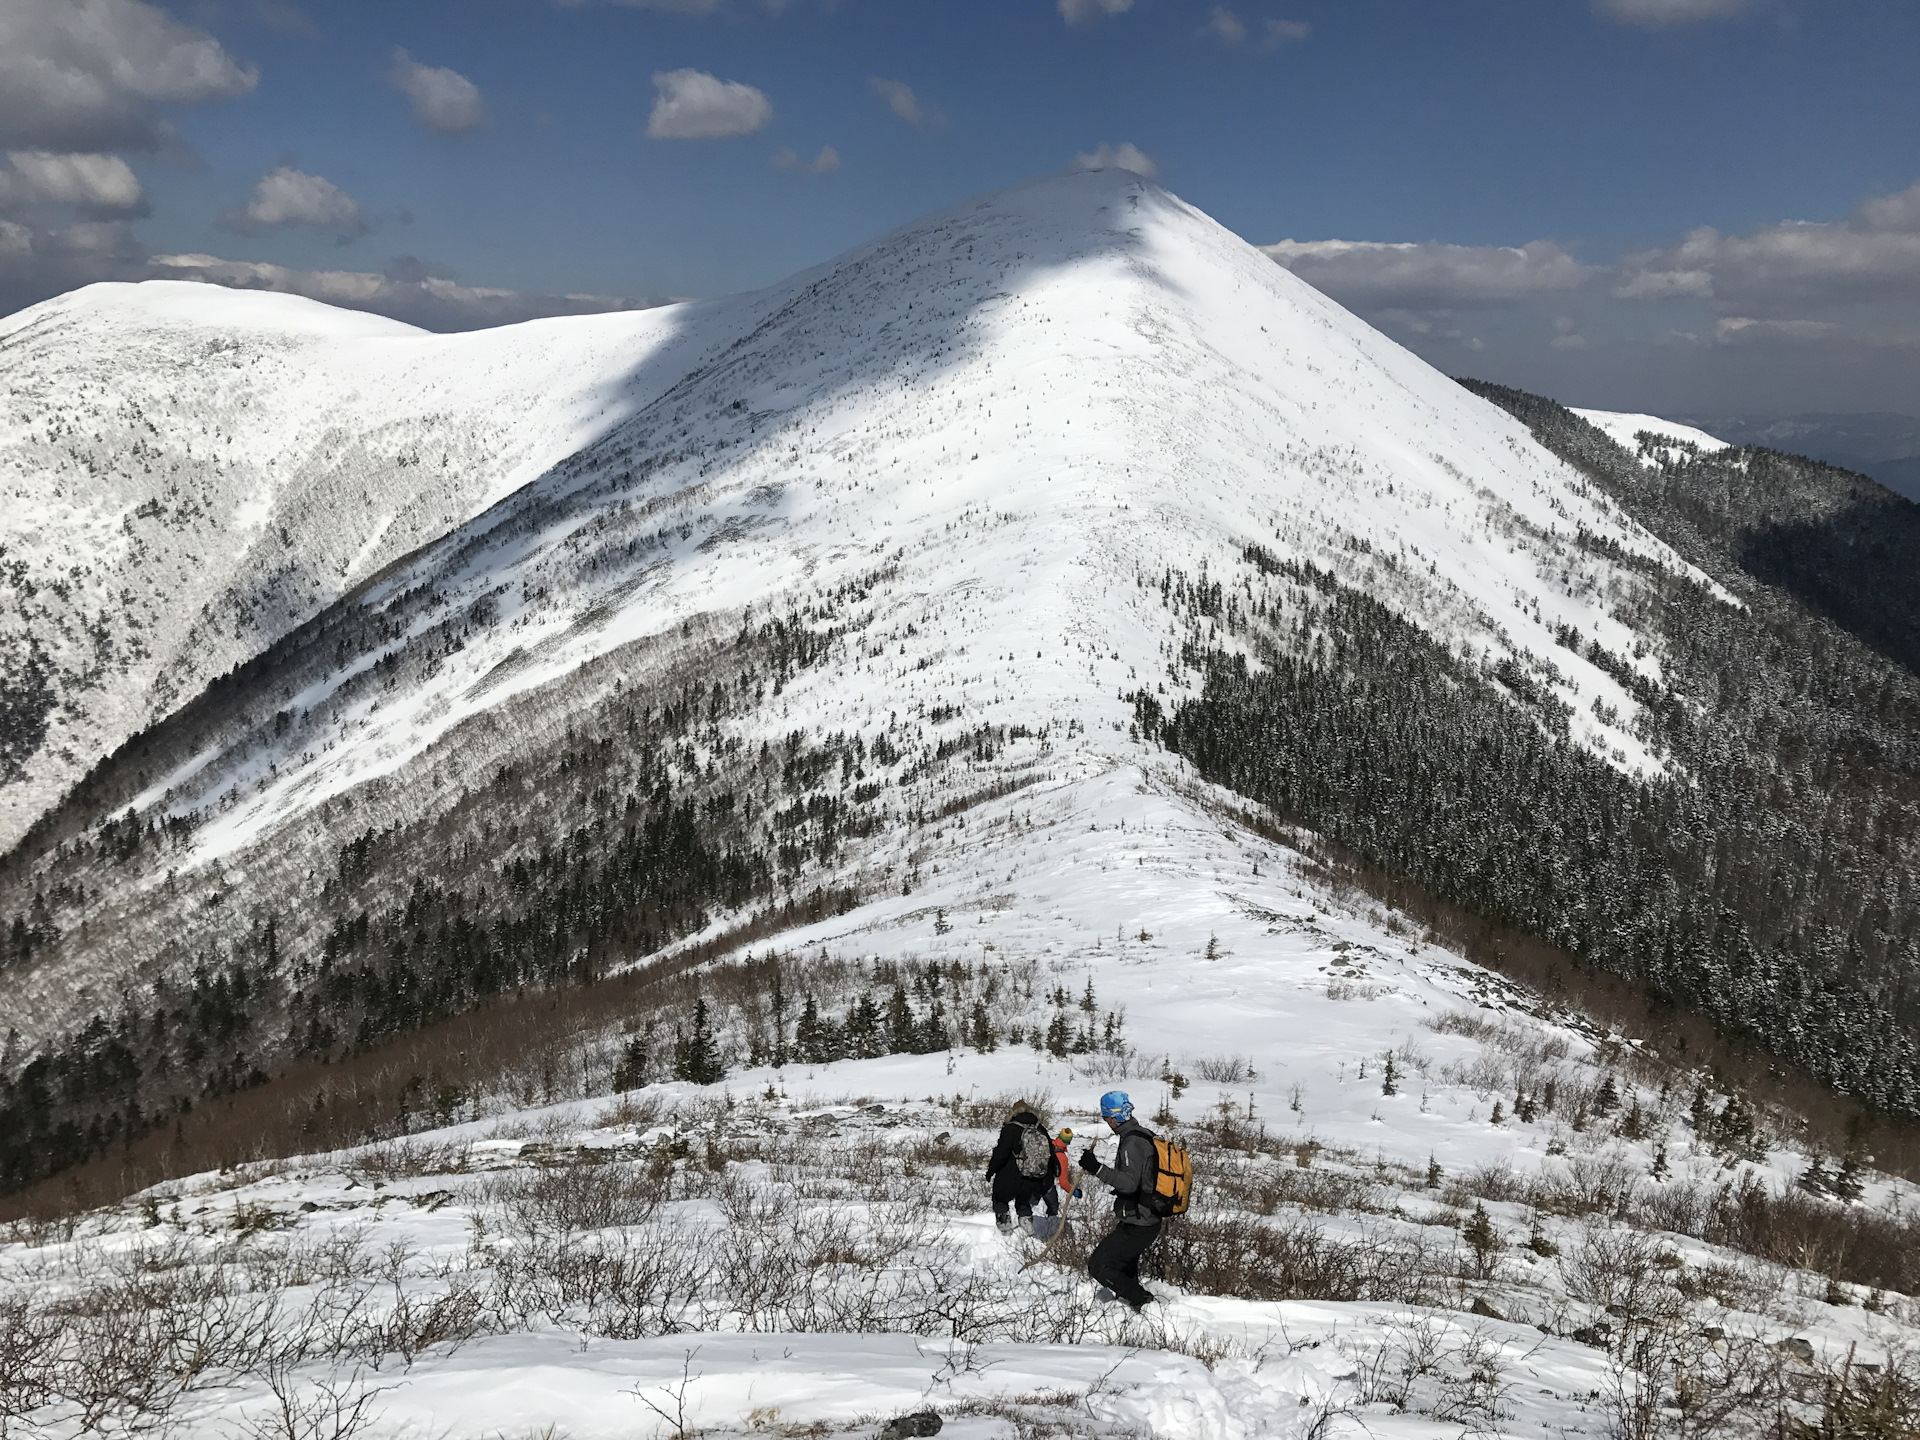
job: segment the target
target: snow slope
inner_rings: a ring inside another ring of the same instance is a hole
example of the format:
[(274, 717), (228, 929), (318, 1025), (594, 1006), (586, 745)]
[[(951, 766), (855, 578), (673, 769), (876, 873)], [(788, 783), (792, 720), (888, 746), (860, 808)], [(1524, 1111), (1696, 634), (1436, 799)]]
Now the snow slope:
[(406, 595), (436, 597), (406, 611), (406, 634), (419, 637), (486, 600), (486, 623), (461, 622), (461, 649), (372, 693), (347, 684), (395, 649), (389, 635), (333, 671), (288, 679), (296, 720), (284, 735), (209, 749), (152, 778), (140, 805), (203, 813), (197, 857), (233, 855), (293, 816), (376, 777), (397, 774), (459, 725), (634, 641), (671, 634), (694, 617), (772, 612), (853, 585), (865, 641), (785, 695), (767, 728), (861, 731), (948, 705), (969, 722), (1084, 730), (1074, 760), (1096, 769), (1141, 753), (1126, 737), (1127, 692), (1161, 684), (1173, 622), (1147, 584), (1170, 567), (1238, 583), (1247, 544), (1318, 564), (1392, 605), (1463, 653), (1516, 659), (1571, 703), (1577, 737), (1627, 769), (1652, 764), (1630, 732), (1635, 703), (1612, 677), (1552, 641), (1556, 625), (1571, 625), (1620, 654), (1634, 648), (1607, 595), (1633, 575), (1574, 539), (1583, 530), (1676, 570), (1686, 566), (1499, 411), (1380, 335), (1174, 196), (1122, 171), (1043, 180), (947, 211), (762, 294), (689, 310), (682, 324), (712, 348), (681, 382), (518, 494), (426, 549), (353, 601), (373, 621)]
[[(379, 1372), (312, 1357), (264, 1373), (195, 1372), (175, 1421), (219, 1434), (271, 1409), (273, 1385), (318, 1403), (326, 1383), (378, 1389), (372, 1434), (673, 1434), (678, 1429), (871, 1435), (884, 1416), (934, 1403), (963, 1440), (1034, 1433), (1179, 1437), (1601, 1435), (1625, 1371), (1603, 1342), (1607, 1297), (1573, 1279), (1627, 1194), (1710, 1196), (1748, 1176), (1777, 1186), (1802, 1168), (1798, 1155), (1720, 1156), (1684, 1121), (1689, 1090), (1635, 1080), (1626, 1043), (1501, 983), (1241, 821), (1243, 807), (1129, 732), (1133, 690), (1178, 698), (1182, 626), (1158, 588), (1169, 569), (1251, 596), (1250, 544), (1334, 571), (1485, 667), (1512, 660), (1570, 703), (1575, 737), (1624, 768), (1657, 764), (1630, 735), (1630, 694), (1553, 637), (1565, 625), (1627, 656), (1636, 570), (1610, 554), (1683, 567), (1506, 415), (1451, 383), (1185, 204), (1132, 175), (1108, 171), (1052, 179), (958, 206), (769, 290), (652, 317), (670, 329), (598, 437), (328, 610), (308, 646), (269, 646), (232, 722), (159, 730), (137, 810), (199, 819), (190, 836), (136, 856), (104, 908), (83, 894), (60, 924), (117, 936), (127, 955), (239, 932), (248, 904), (276, 906), (285, 954), (312, 957), (297, 887), (334, 876), (344, 840), (444, 818), (444, 854), (512, 844), (460, 802), (610, 694), (769, 618), (789, 618), (819, 649), (724, 719), (691, 728), (673, 763), (694, 774), (801, 734), (861, 734), (888, 820), (800, 883), (845, 885), (862, 904), (771, 940), (798, 966), (954, 965), (1006, 976), (1029, 1036), (1089, 985), (1122, 1031), (1114, 1045), (1069, 1060), (1020, 1044), (752, 1070), (733, 1015), (725, 1085), (479, 1116), (422, 1142), (418, 1159), (342, 1155), (192, 1179), (88, 1220), (75, 1237), (15, 1235), (0, 1257), (16, 1285), (76, 1286), (102, 1258), (240, 1250), (231, 1265), (292, 1308), (351, 1247), (386, 1258), (351, 1313), (382, 1325), (443, 1293), (490, 1291), (518, 1244), (487, 1181), (597, 1147), (610, 1164), (670, 1167), (682, 1188), (627, 1235), (568, 1243), (663, 1243), (674, 1256), (742, 1253), (757, 1206), (846, 1228), (840, 1256), (915, 1223), (930, 1247), (886, 1272), (887, 1295), (948, 1278), (974, 1298), (976, 1330), (935, 1307), (858, 1334), (704, 1291), (645, 1324), (610, 1323), (573, 1299), (404, 1356), (366, 1340)], [(1232, 1166), (1282, 1197), (1258, 1214), (1366, 1246), (1370, 1264), (1418, 1251), (1434, 1266), (1424, 1297), (1255, 1301), (1162, 1286), (1162, 1311), (1145, 1323), (1100, 1308), (1083, 1278), (1039, 1267), (989, 1230), (971, 1147), (991, 1139), (968, 1105), (1033, 1092), (1086, 1133), (1097, 1094), (1119, 1084), (1193, 1127), (1243, 1125), (1257, 1140), (1213, 1151), (1206, 1203), (1229, 1216)], [(1712, 1354), (1785, 1343), (1883, 1361), (1912, 1330), (1913, 1309), (1784, 1270), (1728, 1299), (1739, 1257), (1669, 1233), (1644, 1268)], [(117, 975), (42, 969), (11, 974), (5, 1018), (29, 1045), (118, 992)], [(1480, 1200), (1498, 1233), (1497, 1264), (1470, 1270), (1459, 1235)], [(1624, 1134), (1589, 1111), (1603, 1074), (1646, 1124)], [(823, 1178), (777, 1147), (796, 1138), (855, 1167)], [(1535, 1184), (1588, 1194), (1587, 1209), (1531, 1215)], [(1523, 1119), (1503, 1108), (1556, 1083), (1562, 1102)], [(969, 755), (964, 736), (1000, 726), (1006, 743)], [(620, 1036), (587, 1039), (602, 1076)], [(46, 1434), (78, 1429), (73, 1411), (46, 1411)], [(1657, 643), (1634, 662), (1658, 677)]]
[[(1639, 456), (1645, 466), (1656, 468), (1676, 449), (1708, 454), (1730, 447), (1728, 443), (1694, 427), (1648, 415), (1575, 408), (1571, 412), (1601, 430), (1622, 447)], [(1643, 434), (1655, 437), (1655, 442), (1649, 446), (1640, 439)]]
[(19, 693), (37, 692), (0, 745), (0, 851), (5, 849), (96, 760), (387, 564), (480, 512), (626, 416), (675, 378), (658, 366), (679, 328), (674, 309), (546, 321), (448, 337), (295, 297), (176, 282), (92, 285), (0, 320), (0, 664)]
[[(1667, 1307), (1654, 1332), (1696, 1337), (1701, 1370), (1742, 1354), (1783, 1376), (1792, 1357), (1883, 1366), (1910, 1346), (1920, 1314), (1911, 1301), (1788, 1271), (1647, 1223), (1746, 1182), (1789, 1183), (1802, 1160), (1779, 1150), (1759, 1162), (1724, 1160), (1685, 1125), (1686, 1093), (1620, 1081), (1646, 1130), (1626, 1138), (1571, 1101), (1621, 1070), (1619, 1042), (1328, 891), (1286, 847), (1225, 825), (1168, 775), (1118, 771), (978, 806), (930, 846), (926, 886), (778, 939), (791, 954), (886, 965), (985, 961), (1019, 986), (1092, 989), (1124, 1021), (1125, 1045), (1067, 1060), (1024, 1045), (734, 1070), (721, 1085), (659, 1084), (622, 1096), (492, 1113), (390, 1145), (189, 1177), (79, 1223), (0, 1234), (0, 1300), (31, 1287), (58, 1300), (116, 1280), (115, 1265), (172, 1276), (173, 1293), (198, 1298), (207, 1268), (237, 1277), (221, 1295), (218, 1347), (262, 1316), (290, 1360), (185, 1372), (168, 1418), (186, 1433), (231, 1434), (275, 1409), (274, 1386), (315, 1408), (367, 1395), (366, 1437), (787, 1433), (871, 1437), (886, 1417), (935, 1408), (960, 1440), (1009, 1440), (1018, 1435), (1188, 1440), (1318, 1437), (1451, 1440), (1466, 1431), (1546, 1440), (1613, 1434), (1638, 1381), (1589, 1272), (1612, 1245), (1664, 1255), (1632, 1302)], [(1306, 1243), (1365, 1247), (1368, 1295), (1256, 1299), (1154, 1281), (1158, 1304), (1140, 1319), (1100, 1302), (1075, 1268), (1021, 1268), (1039, 1247), (993, 1233), (977, 1165), (1011, 1096), (1035, 1096), (1058, 1125), (1098, 1137), (1097, 1095), (1117, 1085), (1182, 1124), (1201, 1159), (1195, 1214), (1169, 1230), (1227, 1222), (1268, 1185), (1263, 1217)], [(529, 1229), (517, 1184), (572, 1194), (565, 1177), (656, 1172), (671, 1169), (663, 1204), (623, 1218), (539, 1215), (556, 1233)], [(589, 1260), (601, 1254), (644, 1257), (635, 1306), (596, 1309)], [(1481, 1196), (1498, 1240), (1491, 1263), (1476, 1265), (1459, 1234)], [(37, 1435), (82, 1434), (78, 1406), (55, 1401), (26, 1417)], [(874, 1257), (842, 1280), (868, 1299), (833, 1307), (830, 1253)], [(1496, 1106), (1557, 1083), (1562, 1111), (1523, 1119)], [(793, 1256), (818, 1269), (803, 1305), (779, 1298)], [(1867, 1203), (1911, 1206), (1912, 1187), (1874, 1181)], [(553, 1278), (511, 1268), (522, 1250), (552, 1256)], [(1192, 1080), (1177, 1100), (1159, 1074)], [(920, 1286), (946, 1296), (927, 1314)]]

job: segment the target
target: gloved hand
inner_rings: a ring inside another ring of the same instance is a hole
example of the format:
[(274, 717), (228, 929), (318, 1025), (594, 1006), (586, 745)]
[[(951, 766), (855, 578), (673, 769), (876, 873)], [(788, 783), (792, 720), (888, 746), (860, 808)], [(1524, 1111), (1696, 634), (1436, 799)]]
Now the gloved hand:
[(1087, 1173), (1096, 1176), (1100, 1168), (1100, 1163), (1094, 1149), (1090, 1146), (1081, 1153), (1079, 1160), (1080, 1167)]

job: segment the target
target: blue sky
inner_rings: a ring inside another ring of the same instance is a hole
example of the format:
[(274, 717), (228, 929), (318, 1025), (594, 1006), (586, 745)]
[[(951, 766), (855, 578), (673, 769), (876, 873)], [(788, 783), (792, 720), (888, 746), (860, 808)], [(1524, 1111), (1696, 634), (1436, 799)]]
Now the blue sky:
[[(1278, 258), (1437, 363), (1585, 402), (1686, 412), (1920, 408), (1920, 5), (1890, 0), (1244, 0), (1226, 6), (1182, 0), (581, 0), (304, 0), (7, 0), (0, 29), (0, 213), (0, 301), (10, 308), (86, 279), (170, 273), (304, 290), (444, 326), (599, 304), (553, 296), (701, 296), (767, 283), (932, 209), (1114, 148), (1253, 243), (1297, 242)], [(517, 292), (467, 300), (465, 286)]]

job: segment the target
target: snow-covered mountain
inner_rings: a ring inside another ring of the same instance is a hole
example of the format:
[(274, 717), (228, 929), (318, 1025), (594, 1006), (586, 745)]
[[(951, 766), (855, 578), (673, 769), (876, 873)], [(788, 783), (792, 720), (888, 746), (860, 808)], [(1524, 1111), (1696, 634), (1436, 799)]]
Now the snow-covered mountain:
[[(1694, 721), (1744, 713), (1698, 676), (1738, 678), (1798, 756), (1801, 714), (1769, 690), (1775, 671), (1687, 647), (1781, 610), (1717, 550), (1675, 551), (1626, 502), (1688, 488), (1535, 396), (1491, 400), (1435, 372), (1172, 195), (1117, 170), (1053, 178), (954, 207), (764, 292), (664, 311), (456, 338), (360, 335), (354, 355), (415, 346), (409, 382), (360, 387), (370, 428), (413, 426), (422, 393), (474, 393), (493, 355), (492, 443), (520, 458), (406, 555), (351, 564), (371, 530), (338, 542), (339, 594), (131, 740), (0, 866), (5, 975), (0, 1182), (107, 1187), (254, 1154), (394, 1130), (434, 1131), (417, 1143), (176, 1181), (86, 1218), (70, 1246), (25, 1228), (1, 1250), (27, 1337), (51, 1334), (28, 1420), (63, 1435), (99, 1414), (215, 1430), (281, 1411), (380, 1423), (616, 1435), (642, 1424), (845, 1435), (919, 1402), (947, 1411), (955, 1433), (1185, 1436), (1582, 1434), (1723, 1401), (1771, 1426), (1849, 1355), (1894, 1368), (1914, 1325), (1900, 1184), (1850, 1167), (1812, 1171), (1808, 1189), (1866, 1198), (1860, 1224), (1789, 1187), (1825, 1141), (1767, 1118), (1771, 1078), (1729, 1097), (1710, 1026), (1650, 1045), (1468, 962), (1586, 940), (1563, 916), (1473, 909), (1515, 874), (1546, 875), (1563, 894), (1662, 825), (1690, 834), (1722, 735), (1687, 750)], [(1136, 1322), (988, 1230), (976, 1171), (1007, 1100), (1034, 1091), (1085, 1134), (1095, 1095), (1120, 1084), (1192, 1140), (1207, 1170), (1195, 1215), (1167, 1241), (1161, 1317)], [(1300, 682), (1298, 750), (1335, 730), (1384, 747), (1373, 763), (1339, 761), (1333, 789), (1465, 815), (1451, 841), (1494, 840), (1465, 901), (1367, 870), (1260, 789), (1298, 756), (1244, 720), (1232, 681)], [(142, 1391), (92, 1365), (93, 1277), (155, 1249), (237, 1320), (222, 1335), (298, 1333), (299, 1346), (226, 1340)], [(1520, 850), (1476, 777), (1534, 777), (1523, 798), (1582, 850)], [(1577, 919), (1625, 935), (1680, 883), (1640, 873)], [(535, 426), (501, 397), (539, 394), (512, 347), (545, 336), (544, 375), (587, 376)], [(1774, 816), (1756, 801), (1713, 863), (1739, 880)], [(1833, 675), (1866, 674), (1847, 634), (1814, 628)], [(1802, 980), (1769, 949), (1733, 990)], [(1893, 731), (1913, 691), (1873, 671)], [(1526, 402), (1578, 433), (1551, 449)], [(409, 1366), (402, 1389), (353, 1367)]]
[(1728, 447), (1728, 443), (1696, 427), (1644, 414), (1570, 407), (1571, 412), (1600, 430), (1621, 447), (1640, 456), (1642, 463), (1657, 467), (1665, 456), (1675, 453), (1711, 454)]
[[(543, 322), (542, 335), (672, 332), (658, 370), (635, 366), (654, 396), (520, 491), (436, 541), (273, 649), (248, 675), (142, 742), (88, 806), (192, 825), (192, 839), (166, 866), (220, 888), (222, 868), (289, 863), (297, 833), (332, 851), (335, 825), (301, 825), (350, 796), (355, 833), (443, 812), (565, 718), (765, 620), (792, 616), (818, 648), (805, 673), (750, 703), (725, 743), (753, 748), (797, 730), (930, 749), (984, 726), (1046, 738), (1047, 770), (1063, 779), (1141, 765), (1152, 751), (1129, 730), (1136, 690), (1175, 700), (1194, 677), (1169, 666), (1185, 632), (1160, 592), (1171, 571), (1252, 594), (1243, 555), (1250, 544), (1317, 566), (1415, 620), (1478, 670), (1510, 665), (1564, 698), (1578, 742), (1630, 772), (1657, 764), (1634, 733), (1630, 673), (1572, 654), (1545, 665), (1558, 629), (1572, 627), (1657, 680), (1659, 661), (1619, 617), (1646, 566), (1707, 582), (1524, 430), (1165, 192), (1118, 170), (1049, 180), (950, 210), (764, 293), (647, 316)], [(115, 895), (132, 953), (152, 953), (175, 928), (171, 888)], [(24, 1035), (45, 1033), (69, 1007), (75, 969), (37, 966)], [(1015, 771), (1031, 766), (1034, 742), (1005, 751)], [(943, 802), (934, 784), (912, 802), (922, 812)], [(435, 344), (501, 344), (482, 333)]]
[(670, 311), (646, 311), (445, 336), (290, 296), (160, 281), (89, 286), (0, 320), (0, 659), (8, 694), (0, 706), (0, 849), (7, 848), (94, 763), (395, 559), (463, 523), (633, 411), (669, 380), (636, 373), (675, 333)]

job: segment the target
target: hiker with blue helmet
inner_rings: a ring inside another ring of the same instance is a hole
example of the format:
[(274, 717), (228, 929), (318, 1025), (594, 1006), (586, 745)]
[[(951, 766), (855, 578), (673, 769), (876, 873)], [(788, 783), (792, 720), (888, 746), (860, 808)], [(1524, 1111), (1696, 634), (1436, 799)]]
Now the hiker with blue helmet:
[(1124, 1091), (1111, 1091), (1100, 1098), (1100, 1114), (1118, 1139), (1114, 1163), (1103, 1164), (1090, 1144), (1078, 1158), (1083, 1173), (1107, 1185), (1114, 1193), (1115, 1225), (1090, 1254), (1086, 1269), (1095, 1282), (1138, 1312), (1155, 1298), (1139, 1281), (1138, 1263), (1160, 1234), (1162, 1218), (1144, 1202), (1144, 1193), (1153, 1187), (1158, 1168), (1154, 1135), (1134, 1118), (1132, 1101)]

